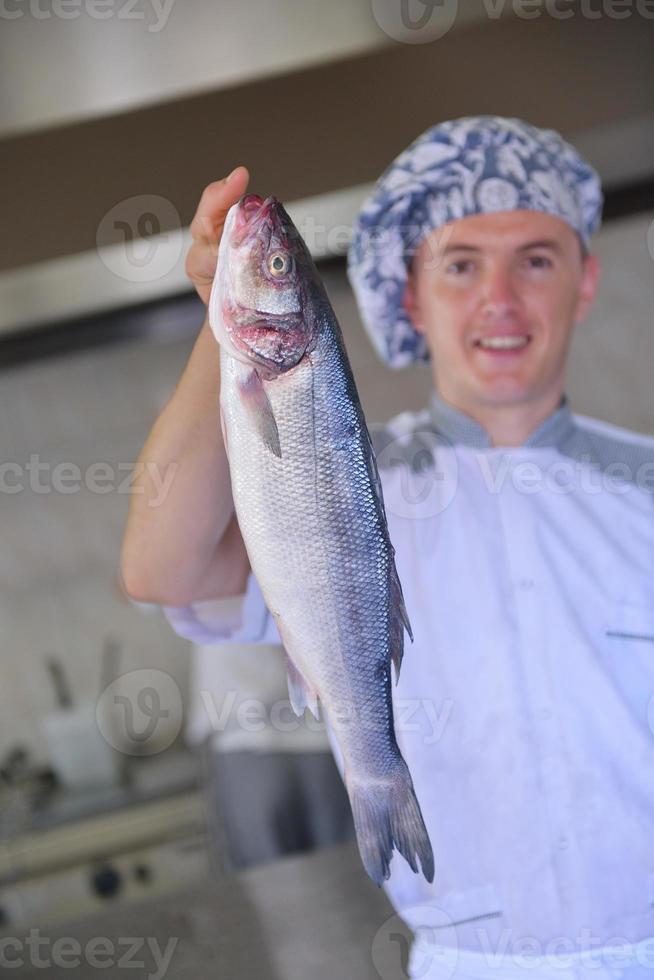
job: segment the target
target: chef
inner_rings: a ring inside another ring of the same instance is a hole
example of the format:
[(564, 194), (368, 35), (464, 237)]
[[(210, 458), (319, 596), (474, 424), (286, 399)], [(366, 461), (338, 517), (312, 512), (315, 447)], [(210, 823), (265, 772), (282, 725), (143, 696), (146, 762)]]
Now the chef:
[[(386, 888), (393, 905), (415, 933), (409, 975), (447, 980), (452, 977), (613, 978), (636, 980), (654, 973), (654, 750), (654, 439), (574, 414), (566, 395), (565, 372), (570, 341), (593, 303), (600, 271), (590, 238), (600, 225), (602, 198), (599, 176), (555, 131), (538, 129), (521, 120), (483, 116), (443, 122), (420, 136), (384, 172), (357, 218), (347, 266), (363, 321), (379, 354), (392, 368), (430, 359), (435, 387), (429, 405), (419, 413), (403, 413), (374, 434), (389, 527), (415, 640), (407, 649), (395, 697), (398, 741), (411, 773), (435, 853), (436, 875), (431, 885), (395, 854)], [(143, 467), (143, 495), (133, 495), (121, 566), (127, 590), (135, 598), (162, 603), (174, 628), (183, 636), (268, 643), (279, 639), (249, 565), (234, 513), (218, 416), (219, 365), (214, 338), (205, 322), (180, 383), (145, 444), (141, 459), (178, 467), (167, 501), (148, 511), (148, 467)], [(186, 270), (207, 303), (224, 214), (246, 189), (247, 171), (243, 167), (205, 190), (194, 219)], [(244, 595), (240, 624), (230, 628), (216, 612), (216, 597)]]

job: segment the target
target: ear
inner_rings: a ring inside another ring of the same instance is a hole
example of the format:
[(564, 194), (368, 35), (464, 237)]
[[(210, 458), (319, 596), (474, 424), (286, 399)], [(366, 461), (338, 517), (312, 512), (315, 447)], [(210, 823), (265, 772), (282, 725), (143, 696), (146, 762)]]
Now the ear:
[(600, 274), (600, 265), (598, 257), (593, 254), (589, 254), (583, 261), (583, 267), (574, 322), (579, 323), (585, 319), (591, 307), (596, 295)]
[(416, 293), (415, 278), (410, 268), (402, 300), (402, 305), (415, 330), (419, 333), (424, 333), (424, 326)]

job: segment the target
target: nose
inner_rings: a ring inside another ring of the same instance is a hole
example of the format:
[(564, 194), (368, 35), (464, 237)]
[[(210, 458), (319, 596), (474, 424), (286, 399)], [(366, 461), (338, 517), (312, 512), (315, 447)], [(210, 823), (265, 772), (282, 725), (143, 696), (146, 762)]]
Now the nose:
[(487, 319), (494, 319), (509, 315), (517, 310), (518, 302), (511, 270), (505, 267), (498, 266), (488, 270), (482, 284), (481, 303), (481, 312), (483, 317)]

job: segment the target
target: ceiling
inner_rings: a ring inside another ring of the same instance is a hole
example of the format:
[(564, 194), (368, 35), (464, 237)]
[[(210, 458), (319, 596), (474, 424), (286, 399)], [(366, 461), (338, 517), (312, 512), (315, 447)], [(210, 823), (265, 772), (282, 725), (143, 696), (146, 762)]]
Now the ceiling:
[[(393, 0), (247, 0), (101, 0), (102, 10), (91, 0), (69, 0), (65, 16), (56, 16), (46, 0), (12, 1), (0, 37), (0, 136), (107, 115), (201, 92), (220, 89), (347, 57), (393, 43), (385, 28), (397, 33), (386, 8), (392, 10)], [(470, 23), (487, 19), (513, 15), (512, 5), (501, 0), (468, 0), (460, 5), (438, 0), (431, 11), (432, 31), (421, 35), (429, 39), (445, 27), (452, 32)], [(414, 0), (418, 11), (423, 0)]]

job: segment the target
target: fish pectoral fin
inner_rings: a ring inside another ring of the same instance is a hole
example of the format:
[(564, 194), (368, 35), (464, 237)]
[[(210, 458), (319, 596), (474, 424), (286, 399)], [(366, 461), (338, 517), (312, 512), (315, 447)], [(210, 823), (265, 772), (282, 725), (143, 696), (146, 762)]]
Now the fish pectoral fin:
[(289, 699), (296, 715), (301, 716), (307, 706), (315, 718), (319, 721), (318, 700), (317, 693), (287, 654), (286, 659)]
[(246, 409), (265, 446), (277, 456), (281, 458), (281, 451), (278, 428), (269, 399), (259, 375), (255, 368), (245, 379), (239, 380), (238, 385), (243, 405)]

